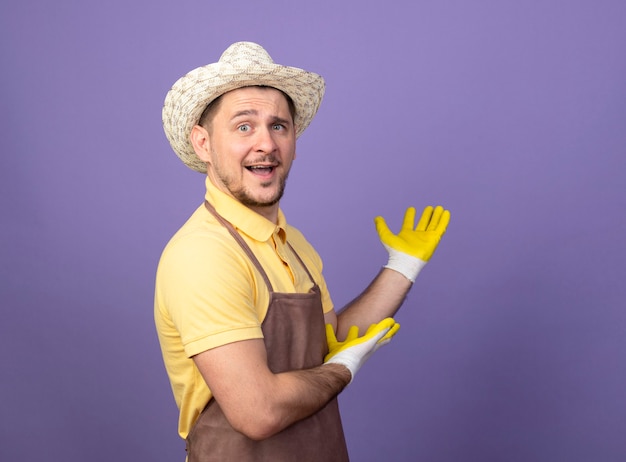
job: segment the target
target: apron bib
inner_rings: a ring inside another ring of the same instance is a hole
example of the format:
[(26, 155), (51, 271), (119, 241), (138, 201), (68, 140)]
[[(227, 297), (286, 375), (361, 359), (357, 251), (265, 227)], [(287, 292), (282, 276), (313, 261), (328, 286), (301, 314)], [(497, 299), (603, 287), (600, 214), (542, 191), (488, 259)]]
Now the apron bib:
[[(231, 427), (217, 401), (211, 399), (189, 433), (187, 440), (188, 462), (345, 462), (349, 460), (336, 397), (315, 414), (294, 424), (275, 435), (262, 441), (251, 440)], [(231, 224), (221, 217), (209, 203), (205, 202), (207, 208), (230, 233), (245, 252), (261, 275), (270, 292), (270, 302), (262, 327), (270, 371), (275, 373), (316, 367), (322, 364), (327, 348), (324, 319), (320, 291), (307, 268), (291, 246), (289, 247), (314, 283), (314, 287), (307, 294), (276, 293), (260, 263), (249, 247)]]

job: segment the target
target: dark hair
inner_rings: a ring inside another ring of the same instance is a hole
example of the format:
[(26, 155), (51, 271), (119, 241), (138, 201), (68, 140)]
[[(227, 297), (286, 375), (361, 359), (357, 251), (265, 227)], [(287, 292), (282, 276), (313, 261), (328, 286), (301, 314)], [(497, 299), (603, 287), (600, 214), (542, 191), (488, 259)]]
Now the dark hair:
[[(211, 123), (221, 103), (222, 98), (223, 94), (222, 94), (210, 102), (206, 107), (200, 116), (198, 124), (210, 131), (211, 127)], [(259, 85), (254, 87), (263, 89), (272, 88), (277, 90), (281, 92), (284, 96), (288, 104), (289, 110), (293, 121), (295, 121), (296, 111), (295, 105), (291, 97), (281, 90), (273, 87)]]

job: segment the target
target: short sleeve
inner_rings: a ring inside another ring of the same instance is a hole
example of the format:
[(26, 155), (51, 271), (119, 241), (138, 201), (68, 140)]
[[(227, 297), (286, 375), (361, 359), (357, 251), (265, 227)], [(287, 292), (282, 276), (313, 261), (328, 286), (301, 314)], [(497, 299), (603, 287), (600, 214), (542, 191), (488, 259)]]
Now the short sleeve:
[(256, 288), (253, 271), (245, 257), (219, 234), (204, 233), (183, 236), (168, 245), (162, 256), (157, 275), (157, 286), (168, 316), (180, 335), (186, 355), (190, 357), (203, 351), (233, 342), (250, 339), (262, 338), (261, 321), (255, 306)]

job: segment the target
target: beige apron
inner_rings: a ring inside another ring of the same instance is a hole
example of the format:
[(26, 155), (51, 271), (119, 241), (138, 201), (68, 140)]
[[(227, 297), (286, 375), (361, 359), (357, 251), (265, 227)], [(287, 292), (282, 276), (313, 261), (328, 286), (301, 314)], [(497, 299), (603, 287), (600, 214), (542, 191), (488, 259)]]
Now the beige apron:
[[(315, 414), (294, 424), (270, 438), (260, 441), (251, 440), (231, 427), (218, 403), (212, 399), (198, 418), (187, 438), (188, 462), (264, 462), (345, 462), (349, 460), (336, 398)], [(324, 320), (320, 291), (307, 268), (291, 246), (289, 247), (314, 283), (313, 289), (307, 294), (275, 293), (267, 275), (247, 244), (230, 223), (223, 219), (207, 201), (206, 207), (234, 237), (263, 277), (270, 293), (270, 302), (262, 327), (268, 358), (268, 366), (274, 373), (315, 367), (321, 365), (327, 350)]]

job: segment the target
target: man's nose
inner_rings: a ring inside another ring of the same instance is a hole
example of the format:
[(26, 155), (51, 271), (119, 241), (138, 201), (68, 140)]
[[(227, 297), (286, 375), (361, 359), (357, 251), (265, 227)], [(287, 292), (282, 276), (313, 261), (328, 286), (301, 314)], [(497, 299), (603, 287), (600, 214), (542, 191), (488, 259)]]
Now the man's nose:
[(259, 152), (265, 152), (269, 153), (275, 151), (277, 146), (274, 138), (275, 134), (270, 127), (267, 128), (259, 129), (256, 134), (255, 143), (255, 150)]

